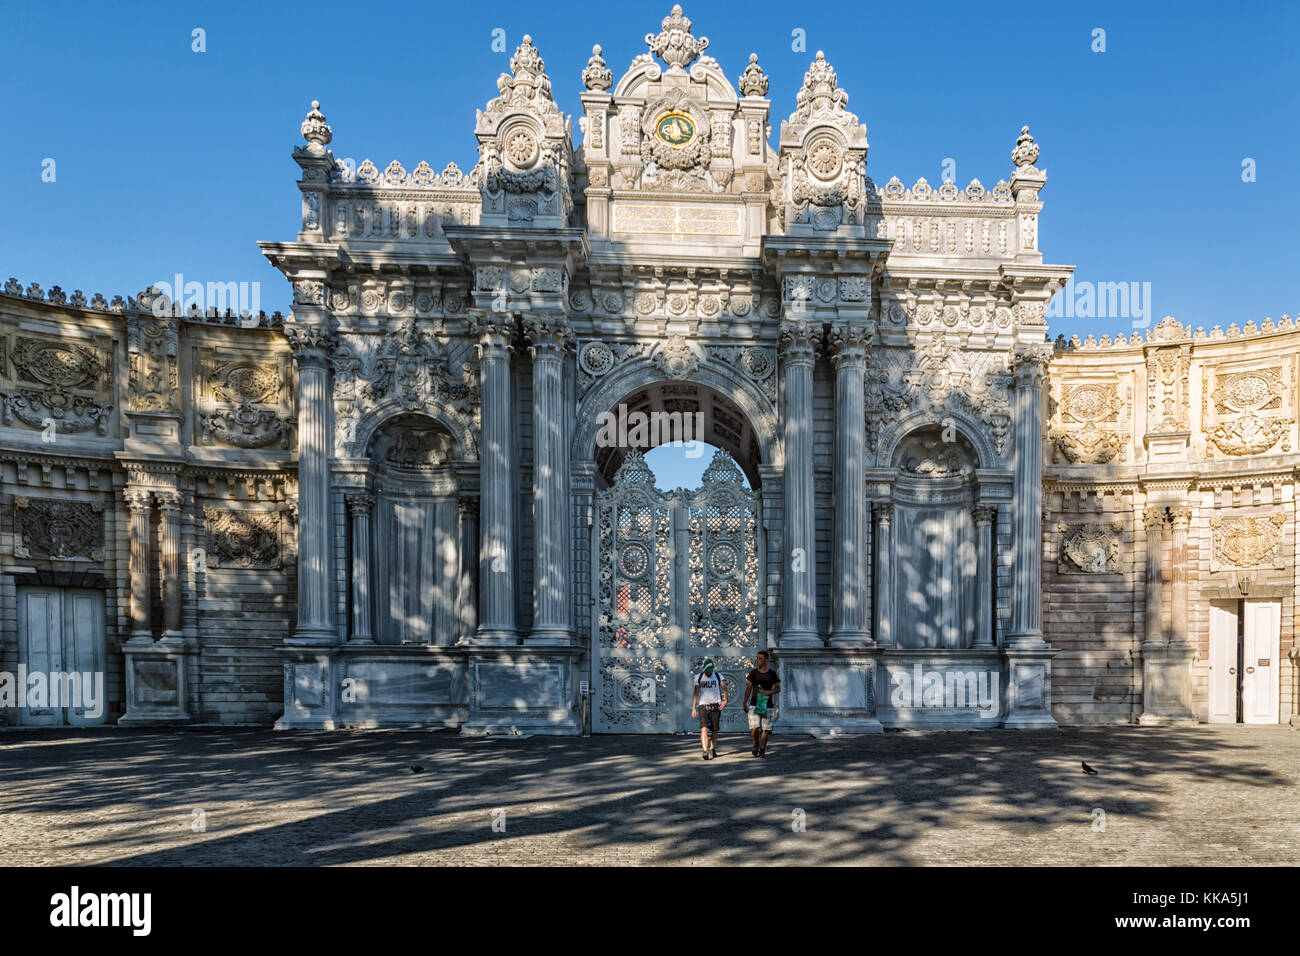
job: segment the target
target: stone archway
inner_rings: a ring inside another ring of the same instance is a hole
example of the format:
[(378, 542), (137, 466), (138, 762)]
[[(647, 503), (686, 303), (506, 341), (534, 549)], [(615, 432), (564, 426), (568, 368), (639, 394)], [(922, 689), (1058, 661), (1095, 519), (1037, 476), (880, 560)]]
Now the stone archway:
[[(775, 420), (747, 389), (718, 375), (672, 379), (646, 369), (593, 391), (579, 420), (577, 455), (587, 460), (579, 465), (588, 477), (593, 530), (586, 542), (591, 563), (591, 664), (594, 730), (625, 733), (689, 730), (690, 680), (706, 656), (713, 658), (737, 703), (756, 653), (766, 642), (766, 543), (761, 520), (764, 477), (776, 449)], [(679, 435), (649, 425), (651, 415), (681, 417), (672, 423), (685, 430), (689, 416), (690, 437), (717, 448), (697, 490), (658, 489), (641, 453)], [(739, 707), (724, 712), (724, 730), (744, 730)], [(638, 412), (647, 423), (639, 436), (625, 430)], [(637, 439), (622, 445), (604, 440), (611, 436)]]

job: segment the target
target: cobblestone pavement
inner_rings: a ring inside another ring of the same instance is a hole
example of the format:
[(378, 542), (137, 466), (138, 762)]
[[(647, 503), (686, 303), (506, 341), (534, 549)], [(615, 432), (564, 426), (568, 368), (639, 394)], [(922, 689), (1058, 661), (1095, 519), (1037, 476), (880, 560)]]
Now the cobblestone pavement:
[[(747, 737), (724, 737), (719, 760), (704, 762), (692, 737), (465, 738), (449, 733), (277, 733), (266, 730), (0, 732), (0, 859), (6, 864), (744, 864), (1300, 864), (1300, 734), (1285, 727), (1203, 727), (1195, 729), (1097, 728), (1045, 732), (901, 733), (826, 741), (775, 735), (766, 759), (751, 757)], [(1081, 759), (1099, 771), (1095, 777), (1082, 773)]]

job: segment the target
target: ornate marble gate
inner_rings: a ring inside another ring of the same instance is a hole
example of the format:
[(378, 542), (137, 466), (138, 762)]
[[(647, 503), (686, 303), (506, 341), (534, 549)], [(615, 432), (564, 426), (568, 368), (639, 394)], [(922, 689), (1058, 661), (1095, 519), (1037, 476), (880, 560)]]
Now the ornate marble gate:
[(593, 552), (598, 558), (598, 595), (593, 618), (593, 728), (596, 732), (662, 733), (699, 728), (690, 718), (691, 682), (706, 657), (712, 657), (728, 686), (732, 704), (723, 713), (722, 730), (735, 732), (747, 729), (739, 704), (746, 672), (754, 666), (754, 655), (761, 646), (759, 530), (755, 497), (744, 485), (741, 471), (730, 456), (719, 450), (706, 470), (699, 490), (661, 492), (639, 452), (629, 451), (610, 488), (598, 493)]

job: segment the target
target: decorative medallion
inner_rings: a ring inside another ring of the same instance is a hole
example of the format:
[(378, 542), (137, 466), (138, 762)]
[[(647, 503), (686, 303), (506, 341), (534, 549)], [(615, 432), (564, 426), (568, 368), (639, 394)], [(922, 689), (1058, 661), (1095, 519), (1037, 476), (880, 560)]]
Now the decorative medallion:
[(697, 134), (695, 122), (687, 113), (673, 110), (660, 115), (655, 124), (655, 135), (663, 144), (676, 149), (684, 149), (688, 147), (695, 141)]

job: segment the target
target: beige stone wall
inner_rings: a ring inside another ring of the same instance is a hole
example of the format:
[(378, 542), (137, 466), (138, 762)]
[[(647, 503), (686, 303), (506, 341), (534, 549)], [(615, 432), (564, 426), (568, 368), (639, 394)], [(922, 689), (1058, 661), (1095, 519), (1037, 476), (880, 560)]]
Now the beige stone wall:
[[(188, 712), (202, 722), (269, 723), (282, 712), (283, 667), (279, 650), (295, 619), (295, 425), (293, 368), (284, 338), (265, 315), (238, 323), (234, 316), (170, 319), (61, 293), (19, 295), (11, 288), (0, 299), (0, 670), (15, 671), (18, 663), (18, 589), (25, 586), (102, 589), (105, 602), (107, 722), (114, 723), (127, 707), (122, 645), (131, 637), (128, 486), (148, 487), (157, 498), (179, 495), (179, 573), (184, 639), (195, 647), (189, 663)], [(148, 622), (156, 639), (164, 628), (162, 512), (155, 506), (149, 523)], [(0, 708), (0, 724), (18, 722), (18, 712)]]
[[(1276, 662), (1281, 722), (1296, 712), (1296, 661), (1290, 658), (1296, 627), (1296, 485), (1300, 463), (1296, 419), (1300, 329), (1286, 316), (1279, 322), (1194, 332), (1168, 318), (1144, 337), (1067, 343), (1058, 339), (1048, 390), (1045, 502), (1044, 622), (1047, 640), (1061, 652), (1053, 664), (1054, 700), (1060, 721), (1125, 722), (1140, 713), (1142, 677), (1139, 652), (1145, 629), (1147, 528), (1144, 519), (1148, 508), (1190, 509), (1186, 559), (1188, 612), (1185, 628), (1196, 653), (1192, 666), (1195, 708), (1203, 720), (1208, 714), (1211, 602), (1252, 598), (1282, 601), (1280, 660)], [(1175, 560), (1169, 531), (1161, 543), (1168, 580), (1163, 586), (1162, 629), (1174, 632), (1172, 591)]]

